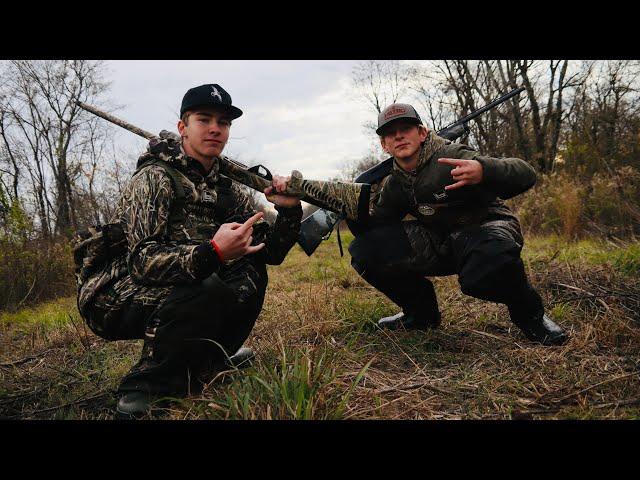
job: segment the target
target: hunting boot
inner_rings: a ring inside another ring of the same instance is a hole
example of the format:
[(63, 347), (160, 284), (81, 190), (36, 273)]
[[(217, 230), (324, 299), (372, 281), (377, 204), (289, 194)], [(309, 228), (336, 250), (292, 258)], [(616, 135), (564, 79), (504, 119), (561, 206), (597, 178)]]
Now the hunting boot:
[[(190, 390), (192, 394), (201, 393), (204, 388), (218, 377), (220, 373), (231, 370), (244, 369), (250, 367), (255, 356), (255, 354), (251, 348), (245, 347), (241, 347), (235, 354), (222, 360), (216, 355), (215, 359), (210, 358), (204, 361), (197, 367), (193, 369), (193, 376), (190, 385)], [(220, 377), (223, 382), (225, 377)], [(227, 382), (230, 377), (226, 377)]]
[(434, 287), (430, 281), (426, 281), (416, 296), (417, 303), (411, 306), (407, 306), (403, 307), (403, 311), (395, 315), (383, 318), (378, 321), (378, 327), (383, 329), (392, 330), (404, 329), (405, 330), (425, 330), (439, 327), (441, 320), (441, 315), (439, 311)]
[(140, 391), (130, 391), (132, 392), (127, 392), (119, 398), (116, 409), (116, 419), (129, 420), (140, 419), (149, 413), (151, 404), (153, 400), (152, 396), (149, 393)]
[(147, 330), (140, 359), (122, 380), (118, 389), (119, 398), (116, 408), (116, 419), (131, 420), (142, 418), (149, 413), (152, 405), (161, 407), (167, 405), (168, 400), (160, 401), (161, 397), (168, 397), (183, 396), (186, 391), (187, 378), (186, 367), (182, 362), (165, 358), (159, 359), (154, 356), (153, 336), (154, 330)]
[(230, 368), (234, 368), (241, 369), (250, 367), (254, 358), (255, 358), (255, 354), (251, 348), (247, 347), (241, 347), (236, 353), (227, 359), (225, 359), (225, 366)]
[(400, 329), (409, 330), (426, 330), (432, 328), (437, 328), (440, 324), (441, 319), (439, 311), (436, 316), (432, 315), (427, 315), (408, 313), (402, 311), (395, 315), (381, 318), (378, 322), (378, 327), (388, 330), (396, 330)]
[(533, 288), (529, 286), (524, 302), (521, 302), (507, 305), (512, 322), (521, 329), (523, 333), (529, 340), (540, 343), (546, 346), (562, 345), (568, 340), (569, 336), (563, 329), (549, 318), (545, 313), (541, 298)]
[[(116, 418), (129, 420), (141, 418), (148, 414), (152, 403), (158, 404), (157, 398), (146, 392), (140, 391), (131, 391), (123, 394), (118, 401), (116, 411)], [(235, 368), (240, 369), (249, 367), (255, 357), (253, 350), (247, 347), (242, 347), (232, 356), (225, 360), (225, 368)]]

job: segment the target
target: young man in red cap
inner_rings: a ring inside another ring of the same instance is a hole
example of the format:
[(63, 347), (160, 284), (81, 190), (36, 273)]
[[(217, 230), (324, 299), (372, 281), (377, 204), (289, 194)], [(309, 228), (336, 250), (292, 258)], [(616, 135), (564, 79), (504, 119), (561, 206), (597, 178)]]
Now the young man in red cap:
[(228, 140), (232, 121), (241, 116), (243, 112), (232, 104), (230, 95), (217, 83), (191, 88), (183, 97), (177, 128), (180, 136), (164, 131), (149, 143), (148, 151), (139, 158), (136, 172), (123, 193), (111, 222), (123, 228), (127, 248), (104, 268), (92, 274), (79, 290), (77, 306), (95, 334), (111, 340), (144, 338), (141, 358), (120, 383), (117, 416), (124, 418), (140, 417), (147, 413), (154, 398), (183, 395), (203, 385), (197, 381), (249, 360), (253, 355), (249, 349), (240, 348), (248, 336), (262, 307), (268, 279), (265, 264), (280, 264), (297, 239), (302, 211), (299, 199), (276, 194), (286, 188), (286, 178), (275, 176), (271, 187), (264, 192), (275, 205), (279, 215), (272, 227), (262, 220), (262, 213), (254, 213), (247, 196), (238, 185), (219, 175), (218, 159)]
[(453, 143), (440, 137), (424, 126), (416, 110), (409, 104), (392, 104), (379, 114), (377, 132), (383, 149), (394, 158), (392, 173), (382, 180), (371, 207), (372, 222), (370, 228), (356, 237), (350, 246), (352, 264), (361, 276), (402, 308), (404, 312), (379, 320), (379, 327), (390, 329), (423, 329), (439, 326), (440, 314), (433, 284), (425, 277), (456, 274), (463, 293), (474, 297), (507, 305), (512, 322), (531, 340), (547, 345), (563, 344), (568, 338), (566, 332), (545, 315), (541, 298), (528, 281), (520, 255), (523, 239), (518, 219), (502, 201), (522, 193), (535, 184), (537, 174), (529, 164), (517, 158), (493, 158), (481, 155), (466, 145)]

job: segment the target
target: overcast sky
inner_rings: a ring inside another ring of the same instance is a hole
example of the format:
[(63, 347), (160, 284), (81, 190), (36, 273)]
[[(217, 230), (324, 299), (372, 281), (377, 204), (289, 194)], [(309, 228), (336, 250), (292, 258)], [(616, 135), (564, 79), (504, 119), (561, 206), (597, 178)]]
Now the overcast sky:
[[(182, 98), (189, 88), (207, 83), (218, 83), (229, 92), (235, 105), (243, 110), (244, 115), (233, 122), (230, 139), (223, 153), (245, 163), (262, 163), (275, 173), (289, 174), (292, 169), (300, 170), (307, 179), (325, 179), (339, 174), (346, 163), (365, 156), (376, 139), (362, 127), (364, 122), (375, 120), (375, 114), (353, 90), (351, 76), (355, 61), (149, 61), (108, 61), (109, 77), (112, 81), (111, 96), (116, 104), (125, 106), (116, 115), (146, 130), (157, 132), (163, 129), (175, 130)], [(138, 153), (145, 148), (146, 141), (127, 132), (120, 132), (116, 140), (129, 151)]]

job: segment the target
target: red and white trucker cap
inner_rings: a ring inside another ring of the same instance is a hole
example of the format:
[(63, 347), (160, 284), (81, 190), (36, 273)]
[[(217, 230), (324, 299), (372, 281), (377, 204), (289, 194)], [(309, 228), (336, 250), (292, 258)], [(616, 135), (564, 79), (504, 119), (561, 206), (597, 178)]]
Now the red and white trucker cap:
[(375, 132), (380, 136), (384, 126), (398, 119), (408, 119), (417, 124), (422, 124), (422, 121), (415, 108), (408, 104), (396, 103), (385, 108), (378, 116), (378, 127)]

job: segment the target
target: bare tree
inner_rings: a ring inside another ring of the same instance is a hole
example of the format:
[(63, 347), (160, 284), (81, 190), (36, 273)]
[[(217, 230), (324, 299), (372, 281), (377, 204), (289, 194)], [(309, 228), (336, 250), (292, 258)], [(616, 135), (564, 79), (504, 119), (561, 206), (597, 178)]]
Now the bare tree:
[(428, 114), (422, 119), (428, 127), (438, 131), (456, 120), (456, 99), (452, 97), (451, 93), (442, 82), (438, 74), (437, 62), (429, 61), (419, 65), (415, 65), (410, 68), (408, 72), (410, 89), (422, 110)]
[(542, 172), (552, 171), (561, 139), (563, 124), (567, 116), (567, 106), (571, 103), (573, 92), (586, 81), (584, 72), (571, 66), (568, 60), (551, 60), (547, 62), (524, 60), (487, 60), (479, 61), (453, 60), (434, 63), (434, 69), (439, 73), (441, 89), (454, 96), (457, 102), (457, 116), (465, 115), (513, 89), (522, 86), (526, 89), (524, 95), (515, 98), (503, 106), (492, 110), (476, 120), (470, 125), (475, 146), (481, 151), (499, 154), (518, 154), (531, 162)]
[(387, 158), (388, 156), (372, 148), (365, 156), (359, 159), (349, 162), (343, 167), (339, 178), (334, 179), (339, 180), (352, 182), (362, 173), (371, 168), (377, 165)]
[(588, 62), (583, 68), (588, 79), (578, 90), (568, 114), (568, 128), (565, 153), (566, 161), (574, 168), (580, 168), (592, 172), (618, 164), (637, 164), (640, 153), (640, 139), (637, 134), (640, 129), (640, 99), (638, 92), (640, 79), (639, 62), (625, 61)]
[[(398, 102), (408, 91), (408, 70), (398, 61), (382, 60), (369, 60), (355, 65), (352, 74), (353, 83), (358, 93), (375, 112), (377, 114), (390, 104)], [(366, 122), (364, 126), (369, 130), (375, 130), (376, 126), (374, 122)]]
[[(37, 200), (38, 209), (44, 235), (48, 236), (51, 231), (66, 235), (78, 227), (77, 211), (74, 184), (81, 173), (78, 154), (74, 160), (74, 151), (82, 148), (82, 134), (90, 123), (85, 120), (87, 116), (76, 104), (76, 100), (94, 103), (107, 88), (108, 84), (103, 78), (103, 62), (80, 60), (62, 60), (58, 61), (11, 61), (6, 65), (3, 90), (6, 101), (4, 110), (13, 123), (12, 138), (5, 140), (5, 145), (21, 145), (25, 163), (29, 169)], [(47, 194), (46, 181), (48, 175), (52, 175), (55, 188), (51, 199)], [(53, 206), (51, 215), (48, 211), (49, 206)]]

